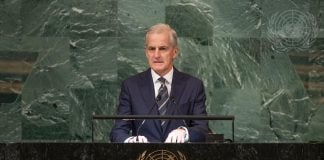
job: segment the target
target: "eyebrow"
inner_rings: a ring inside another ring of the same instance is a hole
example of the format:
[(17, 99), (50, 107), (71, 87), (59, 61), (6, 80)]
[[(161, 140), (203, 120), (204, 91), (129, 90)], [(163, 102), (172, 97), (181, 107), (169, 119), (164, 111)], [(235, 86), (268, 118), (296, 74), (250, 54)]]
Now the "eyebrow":
[(159, 47), (153, 46), (147, 46), (146, 49), (150, 49), (148, 50), (153, 49), (159, 48), (160, 50), (163, 49), (168, 49), (170, 47), (168, 46), (157, 46)]

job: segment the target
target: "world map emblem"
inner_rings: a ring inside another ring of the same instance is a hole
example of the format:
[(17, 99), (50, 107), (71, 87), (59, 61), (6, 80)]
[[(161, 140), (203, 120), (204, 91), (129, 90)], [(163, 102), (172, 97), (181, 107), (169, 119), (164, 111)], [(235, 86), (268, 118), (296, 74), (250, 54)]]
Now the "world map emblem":
[(138, 160), (186, 160), (186, 157), (182, 152), (178, 151), (174, 151), (174, 152), (167, 150), (161, 149), (163, 150), (157, 150), (149, 152), (150, 151), (145, 151), (142, 153), (140, 155), (137, 159)]
[(302, 51), (308, 49), (314, 42), (318, 34), (318, 28), (316, 18), (312, 14), (308, 12), (304, 12), (297, 10), (287, 10), (283, 12), (276, 12), (270, 17), (269, 22), (267, 29), (267, 37), (272, 45), (272, 49), (278, 52), (288, 52), (292, 50)]

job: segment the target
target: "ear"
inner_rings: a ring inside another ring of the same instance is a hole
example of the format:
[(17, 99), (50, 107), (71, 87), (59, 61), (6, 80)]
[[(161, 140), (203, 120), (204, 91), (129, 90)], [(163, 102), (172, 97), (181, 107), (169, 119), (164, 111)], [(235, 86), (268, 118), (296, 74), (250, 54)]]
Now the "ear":
[(177, 48), (175, 48), (173, 52), (174, 52), (173, 57), (174, 60), (178, 55), (179, 53), (179, 49)]
[(149, 58), (147, 50), (145, 49), (144, 51), (146, 58)]

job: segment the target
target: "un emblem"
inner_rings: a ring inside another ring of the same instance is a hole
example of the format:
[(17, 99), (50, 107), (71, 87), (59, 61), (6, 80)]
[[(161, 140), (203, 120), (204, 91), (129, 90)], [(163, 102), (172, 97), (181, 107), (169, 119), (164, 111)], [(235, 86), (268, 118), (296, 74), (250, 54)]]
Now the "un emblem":
[(168, 150), (156, 150), (151, 152), (145, 151), (141, 154), (140, 155), (137, 159), (138, 160), (186, 160), (186, 158), (184, 154), (179, 151), (173, 152), (172, 152)]
[(269, 23), (267, 29), (267, 37), (272, 44), (273, 49), (279, 52), (286, 52), (293, 49), (301, 51), (309, 48), (313, 43), (318, 34), (318, 28), (316, 18), (310, 13), (306, 12), (302, 12), (298, 10), (285, 10), (287, 11), (274, 13), (269, 20)]

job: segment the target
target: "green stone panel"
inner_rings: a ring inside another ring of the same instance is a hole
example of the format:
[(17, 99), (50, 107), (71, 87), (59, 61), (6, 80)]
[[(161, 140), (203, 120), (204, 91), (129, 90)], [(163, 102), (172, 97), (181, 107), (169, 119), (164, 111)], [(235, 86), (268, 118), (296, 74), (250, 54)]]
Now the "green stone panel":
[[(91, 81), (93, 87), (96, 87), (96, 81), (116, 81), (117, 75), (117, 64), (116, 60), (119, 49), (118, 39), (116, 38), (103, 37), (99, 38), (94, 37), (92, 38), (84, 39), (80, 39), (73, 42), (74, 47), (70, 47), (69, 51), (71, 52), (71, 56), (69, 58), (70, 63), (73, 67), (75, 72), (80, 75)], [(82, 88), (84, 87), (78, 86)]]
[[(272, 129), (271, 118), (267, 109), (261, 106), (261, 95), (259, 90), (253, 89), (233, 89), (226, 88), (214, 90), (214, 104), (212, 108), (210, 108), (210, 112), (215, 113), (223, 113), (220, 115), (235, 115), (235, 124), (234, 122), (235, 130), (235, 141), (240, 142), (244, 141), (247, 142), (274, 142), (278, 141), (278, 138)], [(215, 122), (210, 122), (210, 126), (215, 133), (225, 134), (225, 139), (232, 139), (232, 126), (231, 122), (221, 121), (213, 121)]]
[(323, 117), (324, 111), (324, 107), (319, 107), (316, 111), (316, 113), (313, 118), (312, 116), (312, 121), (310, 123), (309, 131), (310, 132), (306, 133), (307, 139), (309, 139), (311, 141), (323, 141), (324, 137), (323, 133), (324, 131), (324, 126), (323, 128), (324, 123), (324, 119)]
[[(167, 6), (166, 9), (166, 23), (170, 24), (177, 32), (177, 35), (181, 37), (191, 37), (199, 43), (203, 45), (211, 45), (212, 43), (213, 31), (213, 23), (211, 19), (207, 19), (210, 18), (202, 12), (195, 6), (191, 4), (183, 4), (181, 5)], [(191, 25), (194, 24), (196, 25)]]
[[(206, 0), (202, 1), (190, 0), (96, 0), (92, 1), (74, 0), (62, 1), (17, 0), (13, 1), (5, 0), (0, 2), (0, 57), (15, 57), (16, 53), (26, 54), (31, 53), (37, 54), (31, 73), (23, 75), (0, 73), (1, 81), (18, 79), (24, 84), (22, 92), (13, 96), (5, 96), (1, 92), (0, 116), (0, 141), (10, 142), (19, 141), (90, 141), (92, 137), (91, 114), (114, 114), (117, 104), (121, 81), (132, 75), (147, 69), (147, 64), (144, 52), (144, 42), (145, 30), (150, 26), (157, 23), (169, 23), (178, 31), (180, 54), (175, 63), (177, 69), (189, 73), (202, 79), (206, 88), (208, 113), (216, 115), (235, 115), (235, 137), (237, 142), (294, 142), (323, 141), (322, 131), (324, 127), (323, 118), (323, 90), (320, 85), (312, 88), (308, 84), (323, 84), (323, 73), (315, 67), (323, 67), (323, 22), (324, 2), (317, 0), (295, 0), (291, 1), (277, 0), (272, 1), (228, 0)], [(310, 12), (316, 20), (318, 29), (318, 38), (314, 38), (300, 45), (295, 45), (283, 42), (295, 42), (304, 31), (313, 32), (312, 16), (296, 24), (290, 18), (302, 18)], [(94, 140), (100, 142), (107, 142), (112, 122), (99, 120), (94, 122)], [(225, 138), (231, 138), (231, 123), (218, 121), (210, 124), (215, 133), (225, 134)], [(288, 37), (279, 41), (271, 36), (270, 31), (283, 24), (283, 28), (277, 32)], [(302, 15), (274, 16), (286, 11)], [(312, 68), (306, 72), (299, 69), (301, 65)], [(302, 25), (307, 21), (307, 28)], [(302, 51), (300, 46), (306, 46)]]
[(70, 18), (71, 1), (60, 0), (52, 1), (41, 0), (43, 1), (35, 0), (21, 0), (21, 4), (20, 15), (22, 33), (20, 33), (24, 36), (37, 36), (46, 37), (57, 36), (55, 37), (67, 36), (70, 26), (69, 24)]
[[(213, 27), (214, 35), (218, 37), (241, 37), (246, 38), (251, 37), (256, 38), (260, 37), (261, 33), (261, 29), (265, 19), (262, 19), (263, 11), (264, 9), (262, 5), (263, 1), (257, 0), (253, 1), (247, 0), (243, 0), (239, 2), (235, 0), (209, 0), (204, 3), (200, 3), (201, 8), (205, 8), (205, 13), (213, 19)], [(199, 4), (196, 5), (199, 6)]]
[(21, 113), (21, 106), (19, 98), (15, 101), (17, 102), (9, 103), (0, 103), (0, 141), (3, 142), (16, 142), (21, 141), (21, 132), (22, 134), (21, 122), (22, 118)]
[(135, 37), (121, 37), (119, 43), (120, 45), (120, 49), (117, 57), (118, 69), (118, 81), (120, 82), (124, 80), (130, 76), (143, 71), (147, 69), (148, 67), (145, 54), (144, 47), (145, 42), (144, 40), (144, 36), (139, 37), (139, 36)]
[(15, 37), (20, 35), (21, 31), (20, 12), (21, 4), (21, 0), (11, 1), (13, 0), (4, 0), (0, 2), (0, 36), (3, 37)]
[(32, 72), (26, 80), (22, 94), (22, 113), (23, 117), (22, 130), (22, 140), (60, 140), (69, 139), (70, 135), (69, 130), (69, 120), (70, 110), (68, 89), (75, 84), (85, 83), (83, 78), (74, 73), (73, 69), (69, 62), (68, 39), (64, 38), (26, 38), (22, 39), (23, 44), (22, 49), (38, 52), (39, 54), (38, 58), (34, 65)]
[(72, 4), (72, 7), (70, 11), (70, 27), (69, 29), (70, 33), (69, 35), (74, 43), (77, 40), (82, 39), (102, 37), (106, 37), (117, 36), (119, 29), (119, 24), (117, 20), (117, 0), (94, 0), (90, 1), (76, 0), (71, 0)]
[(111, 128), (112, 122), (111, 120), (92, 120), (92, 114), (103, 115), (110, 115), (115, 113), (116, 96), (117, 90), (120, 86), (115, 83), (109, 82), (102, 82), (101, 87), (92, 89), (75, 89), (71, 90), (71, 94), (73, 98), (70, 103), (71, 107), (70, 123), (69, 125), (72, 137), (71, 136), (72, 140), (80, 140), (90, 142), (92, 139), (92, 132), (93, 134), (93, 138), (96, 142), (100, 141), (102, 142), (106, 142), (109, 140), (108, 136)]
[(179, 1), (177, 0), (164, 0), (160, 1), (142, 0), (118, 0), (118, 18), (120, 22), (121, 25), (118, 27), (121, 28), (120, 32), (120, 36), (127, 36), (135, 34), (140, 34), (140, 36), (144, 36), (145, 30), (152, 25), (159, 23), (165, 22), (165, 21), (166, 14), (165, 7), (169, 5), (175, 4)]

